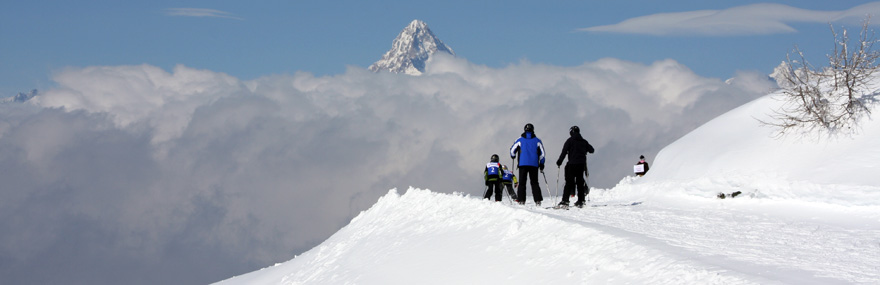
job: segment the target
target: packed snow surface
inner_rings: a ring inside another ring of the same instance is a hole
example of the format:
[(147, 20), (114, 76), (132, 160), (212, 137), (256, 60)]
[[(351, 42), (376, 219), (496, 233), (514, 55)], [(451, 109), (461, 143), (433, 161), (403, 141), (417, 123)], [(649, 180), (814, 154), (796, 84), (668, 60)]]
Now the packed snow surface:
[[(514, 204), (484, 200), (476, 190), (448, 195), (410, 187), (403, 195), (394, 189), (319, 246), (287, 262), (220, 282), (220, 284), (683, 284), (880, 284), (880, 127), (880, 120), (866, 120), (855, 135), (829, 138), (793, 137), (773, 138), (771, 129), (760, 126), (754, 118), (764, 118), (778, 102), (771, 94), (718, 117), (662, 150), (645, 178), (627, 177), (612, 189), (592, 189), (586, 207), (567, 210), (547, 209), (557, 197), (545, 197), (544, 206)], [(717, 193), (743, 192), (735, 198), (717, 199)], [(541, 180), (543, 188), (555, 194), (556, 184)]]

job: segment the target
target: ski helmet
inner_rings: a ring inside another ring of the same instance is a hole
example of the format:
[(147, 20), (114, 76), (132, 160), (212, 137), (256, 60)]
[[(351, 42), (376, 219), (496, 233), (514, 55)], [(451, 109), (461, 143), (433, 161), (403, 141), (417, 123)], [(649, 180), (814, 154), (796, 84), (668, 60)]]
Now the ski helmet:
[(490, 159), (492, 163), (493, 162), (499, 162), (499, 156), (497, 154), (493, 154)]
[(502, 168), (504, 170), (508, 170), (508, 167), (505, 165), (503, 165)]
[(580, 131), (578, 126), (572, 126), (570, 129), (570, 135), (577, 134), (579, 134)]
[(524, 127), (524, 131), (529, 132), (534, 132), (534, 127), (531, 123), (527, 123)]

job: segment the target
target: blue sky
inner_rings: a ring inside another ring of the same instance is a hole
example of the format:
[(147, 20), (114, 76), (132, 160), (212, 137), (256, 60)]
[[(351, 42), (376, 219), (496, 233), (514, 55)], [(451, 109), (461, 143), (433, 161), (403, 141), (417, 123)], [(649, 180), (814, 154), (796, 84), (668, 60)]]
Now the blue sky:
[[(53, 1), (35, 0), (6, 2), (0, 16), (0, 96), (11, 96), (18, 92), (52, 88), (52, 75), (67, 67), (104, 66), (150, 64), (169, 70), (177, 64), (224, 73), (246, 80), (272, 75), (304, 71), (320, 76), (344, 73), (347, 66), (365, 68), (388, 50), (394, 37), (413, 19), (421, 19), (460, 56), (475, 64), (498, 67), (525, 61), (562, 66), (574, 66), (608, 57), (649, 64), (657, 60), (674, 59), (703, 76), (726, 78), (741, 70), (769, 73), (796, 44), (817, 61), (831, 48), (827, 22), (836, 21), (857, 27), (852, 21), (826, 20), (827, 14), (852, 8), (872, 1), (550, 1), (544, 4), (533, 1), (320, 1)], [(663, 31), (657, 31), (692, 12), (706, 10), (721, 12)], [(664, 13), (670, 17), (647, 18), (647, 25), (635, 25), (626, 29), (596, 29), (639, 17), (649, 17)], [(738, 32), (724, 33), (731, 26), (707, 24), (714, 19), (744, 27)], [(791, 6), (776, 10), (750, 6), (759, 3), (773, 3)], [(681, 27), (694, 26), (713, 26), (704, 32)], [(788, 30), (765, 30), (774, 25), (788, 26)]]

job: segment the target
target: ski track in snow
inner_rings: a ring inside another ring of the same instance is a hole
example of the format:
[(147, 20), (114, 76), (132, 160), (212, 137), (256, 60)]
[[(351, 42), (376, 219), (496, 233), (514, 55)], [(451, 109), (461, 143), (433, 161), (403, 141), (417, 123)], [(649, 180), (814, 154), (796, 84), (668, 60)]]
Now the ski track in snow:
[[(588, 207), (566, 211), (539, 209), (535, 211), (610, 233), (624, 230), (631, 238), (654, 239), (666, 245), (674, 247), (673, 251), (684, 249), (709, 263), (723, 259), (723, 263), (732, 264), (726, 270), (742, 270), (750, 274), (766, 277), (771, 280), (802, 281), (807, 283), (844, 284), (856, 283), (877, 284), (880, 280), (880, 221), (877, 212), (866, 210), (808, 208), (809, 213), (802, 213), (807, 218), (792, 213), (803, 212), (797, 205), (787, 205), (782, 202), (759, 201), (761, 208), (777, 208), (790, 214), (770, 215), (765, 209), (752, 214), (747, 210), (756, 202), (748, 197), (697, 201), (690, 197), (681, 197), (681, 201), (671, 208), (669, 203), (641, 203), (635, 206), (624, 206), (627, 202), (593, 202), (592, 205), (611, 205), (606, 207)], [(850, 226), (839, 225), (840, 216), (850, 217)], [(658, 244), (644, 241), (638, 244)]]

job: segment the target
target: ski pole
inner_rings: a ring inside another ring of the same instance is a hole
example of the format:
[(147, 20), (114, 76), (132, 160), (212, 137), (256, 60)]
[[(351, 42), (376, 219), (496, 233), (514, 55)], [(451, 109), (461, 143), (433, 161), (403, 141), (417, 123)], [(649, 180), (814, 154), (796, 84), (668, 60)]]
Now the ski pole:
[(507, 195), (509, 200), (509, 204), (512, 205), (513, 205), (513, 200), (506, 186), (503, 183), (502, 181), (502, 192), (503, 191), (508, 194)]
[[(559, 175), (560, 169), (558, 165), (557, 169), (557, 173), (556, 186), (556, 190), (555, 190), (557, 198), (559, 196), (558, 193), (558, 189)], [(563, 195), (565, 194), (564, 192)]]
[(589, 181), (589, 175), (587, 172), (585, 178), (585, 183), (586, 197), (589, 203), (591, 203), (589, 196), (590, 191), (589, 184), (588, 179)]
[(553, 196), (552, 196), (549, 190), (549, 184), (547, 180), (546, 175), (542, 169), (541, 171), (540, 171), (543, 176), (545, 180), (545, 184), (548, 194), (548, 196), (552, 197), (553, 201), (554, 199), (552, 206), (555, 206), (556, 200), (555, 202), (556, 198)]

